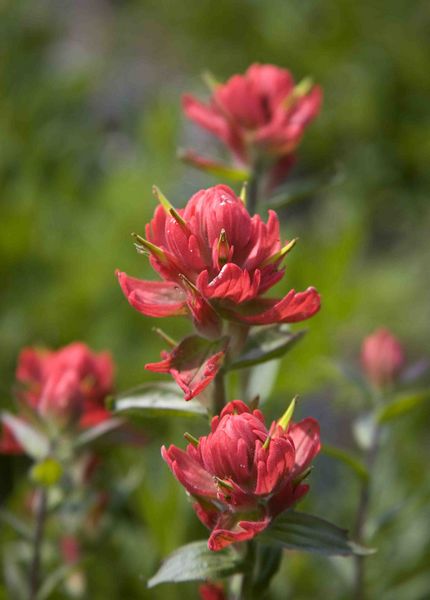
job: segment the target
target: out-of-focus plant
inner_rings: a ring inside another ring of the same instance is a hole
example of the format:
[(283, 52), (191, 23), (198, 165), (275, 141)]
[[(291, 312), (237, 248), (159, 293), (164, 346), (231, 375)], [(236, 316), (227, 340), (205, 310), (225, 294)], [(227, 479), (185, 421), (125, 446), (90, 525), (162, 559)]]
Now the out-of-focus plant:
[[(27, 454), (33, 461), (29, 474), (32, 490), (27, 497), (27, 512), (35, 519), (33, 532), (25, 528), (24, 545), (11, 545), (7, 559), (20, 574), (18, 578), (11, 579), (10, 583), (28, 581), (28, 589), (26, 593), (19, 587), (9, 590), (14, 598), (28, 597), (35, 600), (45, 598), (63, 581), (75, 596), (85, 592), (85, 576), (81, 566), (80, 538), (85, 531), (94, 530), (106, 504), (107, 492), (93, 484), (95, 471), (99, 468), (100, 460), (92, 444), (101, 436), (122, 426), (124, 421), (111, 415), (105, 407), (105, 400), (113, 390), (114, 367), (109, 353), (95, 354), (83, 343), (75, 342), (57, 351), (28, 348), (21, 351), (16, 372), (17, 385), (16, 394), (17, 414), (2, 412), (3, 429), (0, 439), (0, 452), (8, 454)], [(18, 518), (2, 510), (2, 520), (12, 525), (16, 524)]]

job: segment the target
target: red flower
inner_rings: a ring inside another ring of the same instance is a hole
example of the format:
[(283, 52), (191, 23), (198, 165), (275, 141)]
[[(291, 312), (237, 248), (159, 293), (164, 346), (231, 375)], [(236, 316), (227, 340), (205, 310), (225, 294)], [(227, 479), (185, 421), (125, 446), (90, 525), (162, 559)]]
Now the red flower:
[(279, 172), (288, 170), (292, 153), (299, 143), (307, 125), (319, 113), (322, 97), (321, 89), (306, 80), (295, 86), (293, 78), (289, 71), (272, 65), (252, 64), (243, 75), (234, 75), (224, 84), (215, 84), (209, 104), (205, 104), (190, 95), (183, 96), (183, 106), (186, 116), (221, 140), (232, 152), (240, 163), (251, 166), (263, 158), (275, 160), (275, 169)]
[(259, 215), (250, 216), (240, 198), (227, 186), (219, 185), (196, 193), (182, 210), (176, 210), (162, 197), (163, 205), (157, 207), (154, 217), (146, 229), (146, 240), (137, 236), (137, 250), (149, 253), (152, 266), (164, 278), (162, 282), (143, 281), (128, 276), (124, 273), (117, 273), (121, 287), (130, 304), (145, 315), (159, 317), (187, 314), (191, 315), (198, 330), (207, 337), (214, 338), (221, 336), (223, 318), (254, 325), (302, 321), (316, 313), (320, 307), (320, 297), (313, 287), (297, 294), (293, 289), (282, 299), (260, 298), (264, 293), (282, 278), (284, 271), (281, 265), (284, 257), (294, 244), (294, 240), (282, 248), (280, 243), (279, 222), (275, 212), (269, 211), (268, 222), (264, 223)]
[(402, 345), (387, 329), (380, 329), (364, 339), (361, 351), (361, 360), (363, 368), (368, 378), (376, 387), (381, 388), (392, 385), (396, 380), (405, 363), (405, 357)]
[(199, 438), (198, 444), (190, 443), (184, 451), (174, 446), (162, 449), (162, 455), (175, 476), (195, 500), (194, 508), (201, 521), (212, 531), (208, 543), (209, 549), (217, 551), (232, 543), (251, 539), (266, 528), (274, 517), (297, 502), (309, 489), (302, 481), (308, 471), (309, 464), (320, 449), (319, 426), (315, 419), (307, 418), (296, 424), (290, 424), (288, 418), (272, 423), (270, 430), (266, 428), (263, 415), (259, 410), (251, 411), (241, 400), (235, 400), (226, 406), (219, 417), (215, 416), (212, 420), (210, 435)]
[[(48, 351), (30, 348), (24, 349), (19, 356), (16, 374), (17, 380), (22, 386), (19, 394), (20, 400), (46, 418), (51, 419), (62, 425), (77, 423), (82, 428), (91, 427), (109, 418), (110, 414), (104, 406), (104, 400), (113, 388), (113, 364), (109, 353), (94, 354), (84, 343), (75, 342), (57, 351)], [(9, 429), (4, 428), (0, 441), (0, 451), (9, 453), (22, 451)]]

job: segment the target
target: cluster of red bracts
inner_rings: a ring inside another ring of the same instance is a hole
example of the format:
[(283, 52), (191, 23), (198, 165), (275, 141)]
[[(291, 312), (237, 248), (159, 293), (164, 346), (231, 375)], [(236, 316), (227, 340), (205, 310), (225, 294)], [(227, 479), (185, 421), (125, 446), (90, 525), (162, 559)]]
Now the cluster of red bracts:
[[(19, 356), (16, 377), (21, 386), (18, 396), (21, 403), (37, 413), (41, 417), (61, 427), (71, 427), (86, 428), (96, 425), (109, 418), (110, 414), (105, 407), (105, 398), (112, 391), (114, 369), (111, 357), (108, 353), (94, 354), (84, 343), (76, 342), (56, 351), (28, 348), (24, 349)], [(11, 431), (4, 425), (0, 441), (0, 453), (21, 453), (23, 450)]]
[(292, 412), (291, 407), (280, 420), (267, 429), (262, 413), (258, 410), (253, 411), (239, 399), (229, 403), (219, 415), (212, 419), (210, 435), (190, 441), (185, 451), (173, 446), (162, 449), (162, 455), (175, 476), (194, 500), (194, 510), (201, 521), (212, 531), (207, 544), (211, 550), (217, 551), (233, 543), (249, 540), (268, 527), (272, 519), (298, 501), (308, 490), (308, 485), (302, 482), (309, 472), (310, 463), (320, 449), (319, 425), (313, 418), (307, 418), (295, 424), (289, 421)]
[[(290, 71), (268, 64), (252, 64), (243, 75), (239, 74), (233, 76), (224, 84), (213, 81), (211, 85), (212, 93), (209, 103), (205, 104), (190, 95), (183, 96), (183, 106), (186, 116), (218, 138), (232, 153), (236, 161), (241, 165), (252, 168), (257, 164), (264, 162), (271, 175), (272, 183), (276, 183), (283, 179), (293, 163), (293, 153), (300, 142), (306, 127), (319, 112), (322, 99), (322, 92), (319, 86), (313, 86), (310, 80), (306, 79), (296, 85)], [(205, 162), (203, 158), (190, 152), (185, 155), (197, 166)]]
[[(138, 250), (149, 254), (151, 265), (164, 281), (142, 281), (118, 271), (118, 278), (123, 291), (130, 304), (141, 313), (153, 317), (163, 317), (177, 315), (189, 315), (200, 335), (212, 340), (221, 339), (225, 333), (224, 322), (235, 322), (248, 326), (298, 322), (309, 318), (320, 309), (320, 296), (312, 286), (302, 292), (291, 290), (282, 298), (267, 298), (262, 296), (284, 276), (283, 259), (294, 245), (295, 239), (281, 246), (278, 216), (271, 210), (266, 224), (259, 215), (250, 216), (241, 198), (225, 185), (218, 185), (197, 193), (189, 200), (184, 209), (176, 210), (157, 192), (162, 204), (156, 208), (153, 220), (146, 226), (146, 239), (136, 236)], [(165, 354), (162, 363), (147, 365), (151, 370), (170, 372), (186, 392), (186, 398), (190, 399), (202, 390), (200, 379), (194, 390), (181, 379), (181, 370), (177, 357), (181, 350), (177, 348), (170, 354)], [(215, 376), (225, 352), (221, 345), (212, 356), (206, 356), (208, 376), (204, 378), (206, 386)]]

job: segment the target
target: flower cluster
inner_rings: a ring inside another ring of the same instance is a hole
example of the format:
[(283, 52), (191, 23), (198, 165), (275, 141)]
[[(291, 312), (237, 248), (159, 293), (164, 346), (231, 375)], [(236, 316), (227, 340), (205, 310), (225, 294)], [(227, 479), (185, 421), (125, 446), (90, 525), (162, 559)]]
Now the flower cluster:
[(223, 84), (213, 83), (213, 91), (208, 105), (189, 95), (183, 97), (183, 106), (186, 116), (220, 139), (230, 150), (239, 163), (255, 168), (256, 164), (262, 161), (274, 163), (274, 173), (278, 179), (283, 177), (291, 164), (291, 155), (298, 145), (309, 122), (319, 113), (322, 97), (321, 89), (314, 85), (307, 79), (296, 85), (290, 71), (268, 64), (252, 64), (243, 75), (235, 75)]
[[(294, 245), (295, 239), (281, 246), (278, 216), (271, 210), (266, 224), (259, 215), (250, 216), (242, 200), (227, 186), (219, 185), (198, 192), (189, 200), (184, 209), (176, 210), (163, 198), (146, 230), (146, 239), (137, 236), (137, 249), (149, 253), (152, 266), (164, 281), (145, 281), (130, 277), (121, 271), (117, 274), (122, 289), (130, 304), (140, 312), (148, 316), (159, 317), (178, 315), (190, 315), (199, 333), (208, 338), (216, 339), (223, 335), (223, 320), (240, 323), (247, 326), (297, 322), (310, 318), (320, 309), (320, 296), (312, 286), (300, 293), (292, 289), (283, 298), (267, 298), (263, 295), (284, 276), (283, 259)], [(153, 370), (179, 370), (171, 361), (161, 367), (150, 365)], [(217, 369), (211, 369), (212, 377)]]
[[(91, 427), (109, 418), (109, 413), (104, 405), (105, 398), (113, 389), (113, 364), (109, 353), (94, 354), (84, 343), (75, 342), (57, 351), (53, 351), (30, 348), (24, 349), (19, 356), (16, 377), (20, 387), (18, 395), (22, 406), (34, 411), (41, 417), (62, 427), (77, 426), (81, 428)], [(9, 429), (4, 427), (0, 442), (0, 451), (6, 453), (22, 453), (22, 448)]]
[(194, 508), (199, 518), (212, 531), (207, 545), (212, 550), (217, 551), (233, 543), (248, 540), (267, 528), (273, 518), (297, 502), (308, 490), (308, 485), (302, 483), (309, 471), (309, 465), (320, 449), (319, 425), (312, 417), (305, 419), (296, 424), (289, 422), (290, 410), (267, 430), (262, 413), (258, 410), (253, 411), (239, 399), (229, 403), (220, 414), (212, 419), (210, 434), (189, 443), (185, 451), (173, 446), (162, 448), (162, 455), (177, 479), (194, 499)]

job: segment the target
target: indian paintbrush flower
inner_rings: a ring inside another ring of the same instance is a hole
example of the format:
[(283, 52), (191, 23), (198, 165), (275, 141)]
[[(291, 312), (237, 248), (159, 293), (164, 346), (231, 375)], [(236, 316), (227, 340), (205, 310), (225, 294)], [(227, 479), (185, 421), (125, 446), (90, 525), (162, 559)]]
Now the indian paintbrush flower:
[(309, 486), (302, 481), (309, 472), (310, 463), (320, 449), (319, 425), (313, 418), (307, 418), (297, 423), (290, 422), (294, 401), (282, 418), (267, 429), (263, 414), (258, 410), (252, 410), (239, 399), (229, 403), (220, 414), (212, 419), (210, 434), (195, 441), (191, 436), (187, 437), (190, 441), (185, 451), (173, 446), (162, 448), (162, 455), (172, 472), (194, 500), (194, 509), (198, 517), (211, 531), (208, 543), (209, 549), (216, 551), (236, 542), (249, 540), (268, 527), (273, 518), (294, 504), (307, 493)]
[[(153, 219), (146, 227), (146, 239), (135, 235), (137, 250), (148, 254), (152, 266), (164, 281), (146, 281), (133, 278), (121, 272), (117, 273), (120, 285), (130, 304), (141, 313), (154, 317), (189, 315), (200, 335), (210, 339), (220, 339), (223, 334), (223, 319), (249, 326), (302, 321), (314, 315), (320, 309), (320, 296), (312, 286), (302, 292), (291, 290), (282, 298), (264, 298), (264, 294), (284, 276), (283, 259), (295, 244), (295, 239), (281, 246), (278, 216), (271, 210), (266, 224), (259, 215), (250, 216), (241, 198), (225, 185), (219, 185), (198, 192), (189, 200), (184, 209), (175, 209), (156, 188), (155, 192), (161, 203), (155, 211)], [(183, 348), (178, 347), (171, 355), (164, 353), (164, 362), (148, 365), (151, 370), (176, 372), (181, 370), (177, 358), (184, 357)], [(216, 349), (217, 358), (208, 363), (210, 370), (206, 385), (215, 375), (222, 361), (224, 349), (220, 347)], [(188, 399), (197, 393), (184, 383)], [(204, 352), (205, 360), (211, 357)]]
[[(109, 418), (110, 414), (104, 406), (104, 400), (113, 388), (113, 364), (109, 353), (94, 354), (84, 343), (76, 342), (55, 351), (27, 348), (22, 351), (19, 357), (16, 373), (17, 380), (20, 385), (18, 396), (21, 404), (33, 410), (44, 419), (52, 421), (63, 428), (75, 425), (81, 428), (91, 427)], [(0, 451), (7, 453), (19, 453), (23, 450), (8, 428), (4, 427), (0, 442)]]
[[(239, 165), (246, 165), (252, 169), (263, 161), (270, 165), (277, 180), (282, 179), (292, 164), (292, 154), (299, 143), (307, 125), (319, 113), (322, 97), (321, 88), (313, 85), (310, 79), (305, 79), (296, 85), (290, 71), (270, 64), (252, 64), (244, 74), (236, 74), (223, 84), (210, 80), (212, 94), (208, 104), (203, 103), (191, 95), (184, 95), (183, 100), (183, 108), (186, 116), (221, 140), (233, 154)], [(194, 153), (186, 153), (186, 158), (191, 159)], [(202, 162), (201, 156), (195, 162)]]
[(380, 328), (364, 339), (361, 351), (361, 362), (365, 373), (370, 381), (378, 388), (384, 388), (395, 383), (405, 363), (405, 357), (403, 348), (398, 339), (394, 336), (386, 329)]
[(139, 280), (117, 272), (121, 287), (130, 304), (140, 312), (148, 316), (159, 317), (190, 314), (198, 330), (209, 338), (219, 337), (222, 330), (221, 318), (252, 325), (303, 321), (313, 315), (320, 309), (320, 298), (314, 287), (298, 293), (292, 290), (282, 299), (261, 298), (263, 294), (283, 277), (284, 271), (282, 264), (284, 258), (294, 245), (294, 240), (281, 247), (278, 216), (271, 210), (266, 224), (258, 215), (250, 216), (240, 198), (227, 186), (219, 185), (197, 192), (181, 211), (158, 206), (151, 222), (146, 228), (146, 240), (137, 236), (137, 249), (149, 254), (151, 264), (164, 281), (160, 282)]

